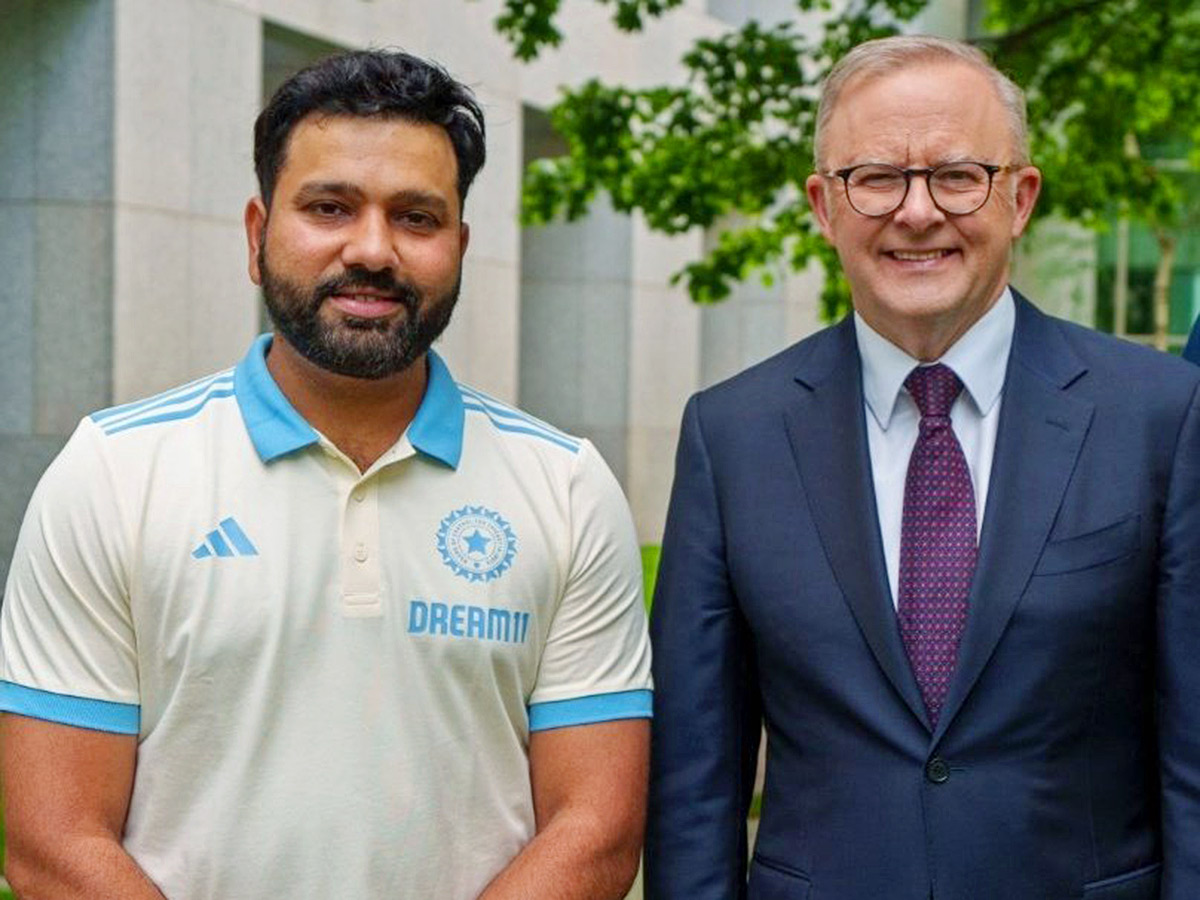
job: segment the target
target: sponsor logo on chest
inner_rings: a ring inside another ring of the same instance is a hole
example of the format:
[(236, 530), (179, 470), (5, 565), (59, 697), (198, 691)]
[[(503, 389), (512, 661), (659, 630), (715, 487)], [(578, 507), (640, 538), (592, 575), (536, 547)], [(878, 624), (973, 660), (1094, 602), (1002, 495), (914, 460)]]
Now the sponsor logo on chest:
[(527, 639), (531, 614), (498, 607), (486, 607), (464, 604), (449, 604), (437, 601), (413, 600), (409, 602), (408, 619), (408, 634), (426, 635), (509, 643), (525, 643)]

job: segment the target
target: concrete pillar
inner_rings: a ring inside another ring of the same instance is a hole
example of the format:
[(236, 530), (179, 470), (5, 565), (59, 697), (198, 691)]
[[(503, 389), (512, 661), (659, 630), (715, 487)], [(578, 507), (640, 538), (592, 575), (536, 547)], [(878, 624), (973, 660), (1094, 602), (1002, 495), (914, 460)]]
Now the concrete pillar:
[(254, 12), (212, 0), (116, 0), (116, 107), (114, 152), (114, 399), (119, 402), (167, 388), (234, 363), (241, 355), (260, 326), (256, 291), (248, 280), (241, 217), (245, 202), (254, 192), (251, 125), (259, 107), (262, 75), (261, 22)]
[(5, 39), (0, 48), (0, 142), (0, 310), (6, 326), (0, 334), (0, 537), (0, 581), (5, 576), (24, 507), (40, 474), (82, 416), (111, 400), (112, 320), (112, 205), (114, 9), (112, 0), (8, 0), (0, 14)]
[(570, 432), (591, 438), (622, 483), (627, 473), (629, 354), (631, 299), (631, 219), (616, 213), (605, 200), (598, 200), (584, 220), (524, 230), (522, 237), (522, 259), (520, 341), (520, 402), (524, 409)]

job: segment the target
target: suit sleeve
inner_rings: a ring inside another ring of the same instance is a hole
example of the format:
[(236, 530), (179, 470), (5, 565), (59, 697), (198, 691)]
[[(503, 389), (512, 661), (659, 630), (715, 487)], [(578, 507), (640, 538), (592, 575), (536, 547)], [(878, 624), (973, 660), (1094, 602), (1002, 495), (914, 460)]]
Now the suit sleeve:
[(1200, 895), (1200, 395), (1194, 394), (1177, 442), (1163, 522), (1160, 549), (1158, 607), (1158, 711), (1162, 801), (1164, 873), (1162, 900), (1193, 900)]
[(649, 900), (728, 900), (745, 896), (746, 820), (752, 793), (761, 724), (752, 645), (730, 580), (716, 478), (702, 428), (699, 398), (693, 397), (685, 409), (651, 622), (651, 636), (654, 649), (655, 717), (653, 722), (651, 783), (646, 848), (646, 895)]

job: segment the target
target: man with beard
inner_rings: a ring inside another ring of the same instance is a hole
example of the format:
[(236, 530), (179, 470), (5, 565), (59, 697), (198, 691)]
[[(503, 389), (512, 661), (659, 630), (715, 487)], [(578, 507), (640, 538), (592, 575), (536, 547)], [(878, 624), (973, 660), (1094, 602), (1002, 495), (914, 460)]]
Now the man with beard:
[(255, 125), (255, 160), (261, 193), (245, 209), (251, 271), (275, 325), (235, 368), (146, 400), (102, 411), (84, 420), (35, 493), (19, 540), (0, 623), (0, 762), (5, 780), (9, 878), (19, 896), (157, 898), (619, 898), (633, 879), (641, 840), (648, 747), (649, 665), (635, 536), (618, 486), (592, 446), (454, 381), (430, 345), (451, 319), (468, 237), (461, 204), (484, 157), (483, 117), (470, 92), (437, 67), (399, 52), (357, 52), (334, 57), (296, 75), (277, 92)]

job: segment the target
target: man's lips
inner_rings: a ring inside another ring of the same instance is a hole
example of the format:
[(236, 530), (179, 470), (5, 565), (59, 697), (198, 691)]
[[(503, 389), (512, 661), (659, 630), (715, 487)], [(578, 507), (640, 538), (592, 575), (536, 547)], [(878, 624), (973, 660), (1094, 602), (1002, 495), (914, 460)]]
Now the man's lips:
[(959, 252), (954, 249), (940, 248), (932, 249), (897, 249), (884, 251), (884, 255), (891, 259), (902, 263), (913, 264), (934, 264)]
[(403, 305), (399, 299), (393, 295), (351, 290), (330, 295), (328, 299), (335, 308), (349, 315), (361, 318), (376, 318), (389, 315)]

